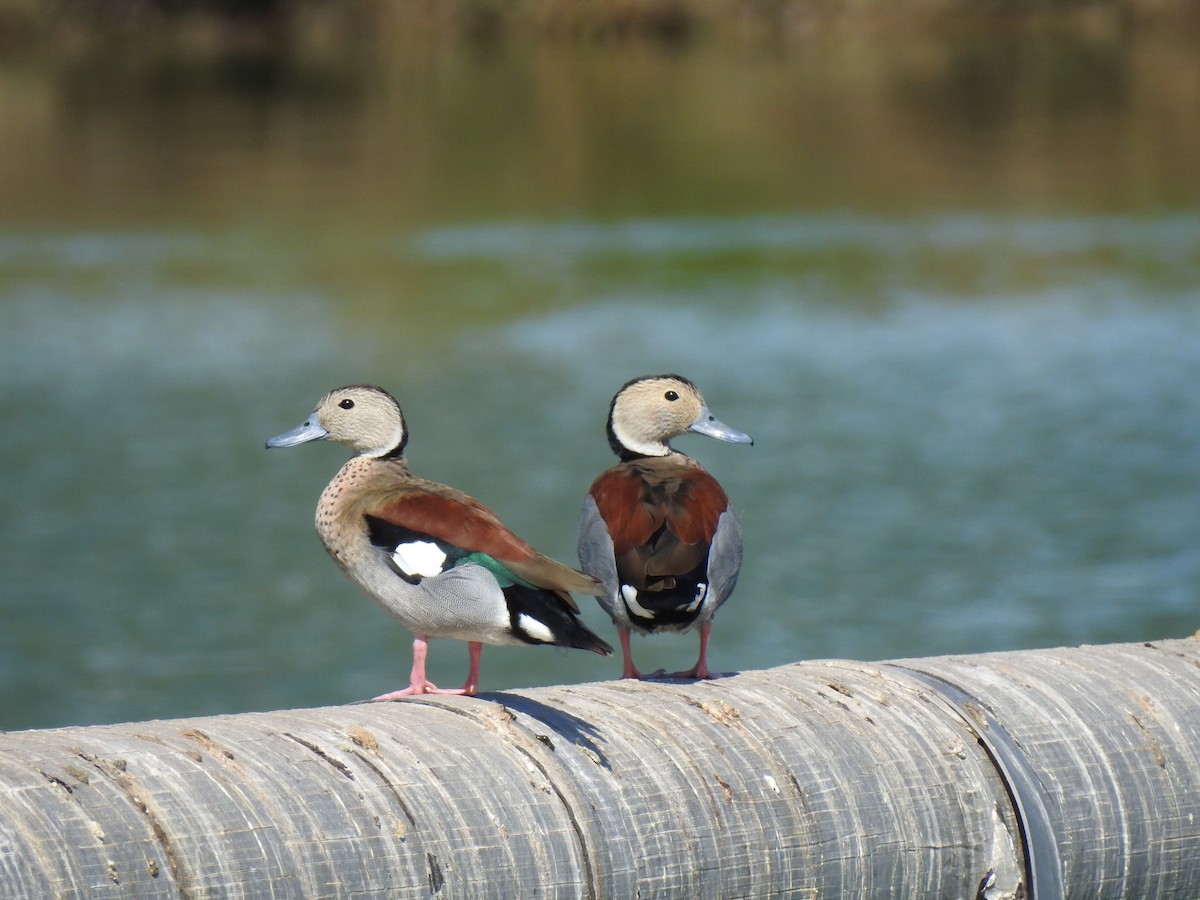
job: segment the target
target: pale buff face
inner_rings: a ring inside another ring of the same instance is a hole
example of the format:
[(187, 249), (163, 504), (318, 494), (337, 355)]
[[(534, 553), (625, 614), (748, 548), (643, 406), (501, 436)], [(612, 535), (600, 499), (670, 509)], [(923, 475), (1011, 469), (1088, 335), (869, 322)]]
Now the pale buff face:
[(611, 422), (614, 435), (628, 449), (646, 455), (666, 455), (669, 451), (667, 441), (686, 432), (707, 412), (703, 398), (694, 385), (672, 377), (653, 377), (637, 381), (625, 387), (617, 396), (614, 402)]
[(381, 456), (400, 446), (405, 436), (403, 416), (395, 400), (383, 390), (372, 386), (357, 385), (339, 388), (329, 392), (318, 404), (314, 413), (320, 425), (328, 434), (327, 439), (346, 445), (357, 454), (367, 456)]

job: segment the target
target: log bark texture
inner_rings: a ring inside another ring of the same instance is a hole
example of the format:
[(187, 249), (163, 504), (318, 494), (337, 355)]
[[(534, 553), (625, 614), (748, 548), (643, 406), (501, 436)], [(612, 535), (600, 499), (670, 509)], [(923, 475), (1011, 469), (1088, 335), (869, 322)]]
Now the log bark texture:
[(696, 683), (616, 682), (314, 709), (0, 734), (0, 896), (7, 897), (642, 897), (1188, 897), (1200, 897), (1200, 641), (1191, 639), (875, 663), (815, 661)]

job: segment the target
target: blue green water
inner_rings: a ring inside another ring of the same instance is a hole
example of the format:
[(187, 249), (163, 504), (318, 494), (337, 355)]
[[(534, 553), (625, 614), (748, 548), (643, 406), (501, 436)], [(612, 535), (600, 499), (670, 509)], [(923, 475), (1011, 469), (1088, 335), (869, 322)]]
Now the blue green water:
[[(1021, 209), (960, 186), (949, 199), (915, 182), (903, 204), (850, 192), (840, 205), (768, 199), (778, 173), (766, 171), (749, 210), (628, 194), (620, 210), (594, 200), (593, 187), (548, 188), (537, 166), (546, 144), (499, 171), (473, 211), (429, 212), (439, 188), (464, 205), (461, 185), (434, 179), (420, 204), (396, 204), (395, 181), (356, 217), (362, 135), (334, 136), (347, 113), (283, 98), (298, 133), (263, 146), (217, 130), (231, 155), (227, 178), (216, 163), (198, 184), (150, 183), (96, 162), (102, 175), (130, 183), (131, 203), (110, 208), (115, 185), (88, 175), (78, 211), (57, 194), (45, 216), (22, 200), (0, 217), (0, 621), (0, 728), (18, 728), (350, 702), (404, 684), (411, 637), (342, 578), (319, 547), (311, 522), (317, 494), (346, 456), (331, 444), (266, 453), (262, 440), (302, 421), (323, 391), (341, 383), (376, 381), (396, 393), (408, 416), (413, 469), (471, 492), (544, 552), (573, 561), (575, 515), (590, 479), (612, 461), (602, 430), (611, 393), (633, 375), (676, 370), (699, 382), (716, 416), (756, 438), (749, 448), (689, 436), (678, 443), (722, 480), (743, 518), (747, 557), (738, 590), (717, 620), (710, 660), (723, 671), (823, 657), (881, 658), (1191, 635), (1200, 625), (1200, 228), (1195, 175), (1144, 157), (1176, 202), (1114, 201), (1094, 210), (1061, 198)], [(613, 677), (620, 663), (568, 650), (486, 648), (482, 690)], [(690, 666), (695, 636), (637, 640), (643, 668)], [(430, 676), (452, 686), (465, 675), (465, 647), (435, 642)], [(131, 112), (131, 122), (96, 138), (140, 152), (164, 138)], [(609, 151), (601, 128), (560, 148), (582, 160)], [(307, 127), (325, 135), (320, 157), (291, 172)], [(445, 154), (496, 153), (474, 135), (441, 139)], [(971, 156), (939, 162), (950, 185), (982, 162)], [(184, 107), (180, 153), (196, 141), (203, 116)], [(597, 607), (584, 600), (587, 623), (613, 638)], [(236, 200), (250, 167), (260, 175), (248, 199)], [(338, 196), (324, 221), (313, 192)], [(444, 122), (447, 110), (433, 102), (428, 121)], [(877, 134), (863, 151), (888, 155)], [(1119, 133), (1122, 105), (1105, 122)]]

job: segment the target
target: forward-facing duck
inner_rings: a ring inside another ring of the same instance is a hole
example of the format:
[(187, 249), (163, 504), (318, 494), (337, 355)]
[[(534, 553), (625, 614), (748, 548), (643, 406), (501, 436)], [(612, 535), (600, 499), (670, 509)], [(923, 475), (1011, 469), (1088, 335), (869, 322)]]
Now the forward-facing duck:
[[(316, 513), (316, 529), (329, 554), (348, 577), (414, 634), (413, 661), (409, 687), (376, 697), (381, 700), (428, 693), (477, 693), (482, 644), (549, 644), (585, 649), (607, 656), (613, 650), (581, 622), (571, 592), (595, 595), (604, 590), (592, 578), (542, 555), (510, 531), (489, 509), (459, 490), (412, 475), (403, 456), (407, 435), (405, 419), (394, 397), (374, 385), (351, 385), (328, 392), (305, 423), (267, 441), (267, 447), (288, 447), (316, 440), (331, 440), (345, 445), (355, 452), (320, 495)], [(440, 690), (426, 678), (427, 642), (433, 638), (453, 638), (468, 642), (470, 663), (467, 681), (461, 690)]]
[(629, 633), (681, 632), (699, 628), (700, 649), (696, 665), (672, 677), (711, 678), (706, 655), (714, 614), (734, 590), (742, 560), (741, 525), (723, 488), (699, 463), (670, 446), (669, 440), (692, 431), (732, 443), (752, 444), (752, 438), (719, 422), (710, 412), (696, 385), (678, 374), (637, 378), (624, 385), (612, 400), (607, 425), (608, 441), (621, 462), (598, 476), (584, 501), (579, 527), (578, 550), (582, 568), (605, 586), (598, 600), (616, 624), (623, 653), (623, 678), (643, 678), (632, 659)]

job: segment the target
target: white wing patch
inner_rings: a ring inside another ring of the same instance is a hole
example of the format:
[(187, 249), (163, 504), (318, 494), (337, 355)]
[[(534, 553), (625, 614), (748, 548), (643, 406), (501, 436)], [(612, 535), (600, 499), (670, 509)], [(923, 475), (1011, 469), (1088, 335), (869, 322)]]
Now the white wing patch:
[[(625, 603), (630, 614), (639, 618), (652, 620), (656, 618), (656, 612), (641, 605), (638, 601), (638, 592), (632, 585), (622, 584), (620, 590), (621, 596)], [(683, 612), (692, 613), (697, 611), (708, 595), (709, 585), (702, 582), (697, 585), (694, 600), (683, 608)]]
[(694, 601), (685, 608), (685, 611), (690, 613), (696, 611), (707, 595), (708, 587), (706, 583), (701, 582), (697, 586), (696, 595)]
[(403, 572), (411, 576), (433, 577), (442, 573), (447, 557), (443, 550), (436, 543), (425, 541), (413, 541), (397, 545), (392, 554), (392, 559)]
[(620, 587), (622, 598), (623, 598), (631, 613), (640, 618), (651, 619), (655, 619), (656, 613), (642, 606), (637, 599), (637, 591), (632, 585), (624, 584)]
[(554, 636), (552, 631), (544, 624), (525, 613), (520, 613), (517, 618), (517, 624), (520, 630), (530, 637), (541, 642), (550, 643), (554, 643)]

